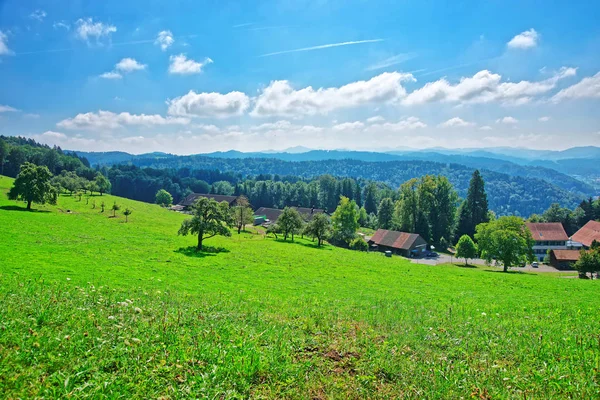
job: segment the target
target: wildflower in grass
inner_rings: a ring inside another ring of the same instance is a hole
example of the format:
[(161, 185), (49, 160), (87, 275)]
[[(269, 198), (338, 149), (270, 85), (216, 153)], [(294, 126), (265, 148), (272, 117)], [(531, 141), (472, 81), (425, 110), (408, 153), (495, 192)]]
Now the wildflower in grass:
[(69, 281), (72, 279), (67, 277), (66, 280)]
[(108, 316), (108, 319), (111, 320), (115, 320), (115, 317), (111, 315), (112, 316)]
[(141, 308), (137, 307), (134, 308), (135, 313), (142, 313), (142, 312)]
[(484, 312), (482, 312), (481, 315), (485, 317), (486, 316), (488, 315)]

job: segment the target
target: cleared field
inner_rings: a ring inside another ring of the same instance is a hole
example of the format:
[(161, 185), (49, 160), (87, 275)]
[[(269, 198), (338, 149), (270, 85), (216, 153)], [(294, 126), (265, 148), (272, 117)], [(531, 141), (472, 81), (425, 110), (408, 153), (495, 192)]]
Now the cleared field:
[[(598, 315), (599, 283), (539, 274), (501, 273), (480, 268), (414, 265), (400, 258), (354, 252), (327, 246), (318, 250), (310, 240), (283, 243), (254, 232), (207, 240), (210, 252), (194, 253), (195, 238), (175, 236), (183, 216), (151, 205), (105, 195), (79, 199), (62, 195), (57, 206), (34, 206), (36, 212), (23, 211), (24, 206), (5, 197), (12, 180), (0, 177), (0, 392), (7, 398), (64, 397), (182, 398), (186, 397), (243, 398), (597, 398), (600, 394), (600, 319)], [(128, 223), (118, 211), (116, 219), (108, 209), (115, 202), (134, 211)], [(101, 201), (106, 203), (106, 212), (100, 213)]]

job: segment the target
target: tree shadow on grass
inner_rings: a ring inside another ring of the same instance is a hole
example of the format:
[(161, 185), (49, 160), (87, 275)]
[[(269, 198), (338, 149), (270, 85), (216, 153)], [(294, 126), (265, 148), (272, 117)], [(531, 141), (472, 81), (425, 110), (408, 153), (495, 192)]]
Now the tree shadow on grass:
[(195, 246), (190, 246), (188, 247), (182, 247), (174, 251), (175, 252), (189, 257), (202, 258), (209, 256), (215, 256), (219, 253), (227, 253), (231, 252), (228, 249), (220, 247), (204, 246), (202, 250), (199, 252)]
[(290, 244), (299, 245), (313, 249), (322, 250), (332, 250), (332, 245), (327, 244), (323, 243), (320, 248), (317, 246), (317, 242), (305, 243), (296, 241), (292, 242), (291, 240), (284, 240), (281, 238), (277, 239), (275, 239), (276, 242), (281, 243), (285, 243)]
[(502, 270), (483, 270), (486, 272), (496, 273), (513, 274), (527, 274), (527, 272), (525, 271), (513, 270), (509, 270), (505, 272)]
[(9, 211), (20, 211), (24, 212), (41, 213), (50, 213), (50, 211), (46, 210), (33, 209), (29, 209), (29, 210), (25, 207), (16, 206), (12, 205), (7, 205), (5, 206), (0, 206), (1, 211), (2, 210)]
[(452, 264), (460, 268), (477, 269), (477, 266), (472, 264), (468, 264), (466, 265), (464, 264), (454, 263)]

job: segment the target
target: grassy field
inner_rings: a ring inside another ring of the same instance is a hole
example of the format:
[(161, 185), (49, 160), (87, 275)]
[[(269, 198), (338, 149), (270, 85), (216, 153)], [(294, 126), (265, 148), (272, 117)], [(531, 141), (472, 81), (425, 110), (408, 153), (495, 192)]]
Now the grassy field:
[[(198, 254), (190, 249), (196, 239), (175, 235), (184, 216), (151, 205), (104, 195), (81, 201), (62, 195), (57, 206), (35, 206), (36, 212), (25, 212), (21, 203), (8, 201), (5, 194), (12, 181), (0, 177), (0, 392), (5, 398), (65, 397), (124, 398), (452, 398), (598, 398), (600, 394), (600, 323), (598, 303), (600, 288), (597, 282), (560, 278), (554, 275), (516, 273), (508, 274), (477, 268), (414, 265), (398, 257), (386, 258), (380, 254), (355, 252), (326, 246), (318, 250), (308, 239), (284, 244), (255, 232), (207, 240), (210, 251)], [(98, 209), (102, 200), (109, 208), (114, 202), (134, 210), (127, 224), (119, 211), (115, 219)]]

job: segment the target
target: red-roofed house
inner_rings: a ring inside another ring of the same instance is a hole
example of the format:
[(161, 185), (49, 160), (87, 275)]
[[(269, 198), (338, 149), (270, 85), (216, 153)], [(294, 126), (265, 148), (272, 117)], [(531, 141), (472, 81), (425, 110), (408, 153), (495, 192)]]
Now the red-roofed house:
[(571, 237), (571, 241), (581, 243), (584, 247), (590, 249), (591, 245), (594, 240), (600, 242), (600, 222), (591, 220), (587, 223), (578, 231)]
[(567, 242), (569, 239), (561, 223), (527, 223), (526, 225), (531, 232), (535, 243), (533, 250), (536, 257), (539, 261), (543, 261), (549, 249), (550, 250), (567, 250)]
[(391, 251), (406, 257), (414, 256), (427, 250), (427, 242), (418, 234), (395, 231), (380, 229), (378, 229), (368, 242), (371, 246), (376, 245), (379, 251)]
[(552, 250), (550, 254), (550, 261), (551, 265), (558, 269), (573, 269), (573, 265), (579, 260), (580, 256), (580, 250)]

